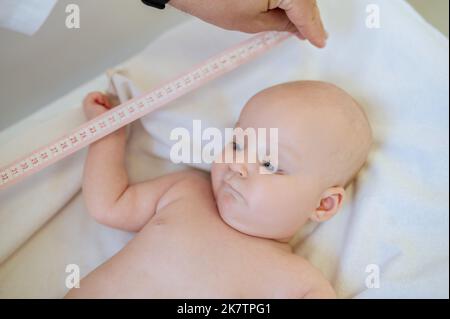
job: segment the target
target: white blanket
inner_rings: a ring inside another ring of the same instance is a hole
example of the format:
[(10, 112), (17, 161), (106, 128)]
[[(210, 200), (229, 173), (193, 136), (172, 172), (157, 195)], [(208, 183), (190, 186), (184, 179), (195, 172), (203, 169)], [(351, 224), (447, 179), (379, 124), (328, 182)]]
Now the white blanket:
[[(328, 0), (319, 2), (331, 36), (327, 49), (320, 51), (293, 39), (261, 58), (185, 97), (143, 120), (147, 135), (140, 122), (134, 123), (128, 147), (127, 164), (132, 181), (137, 181), (182, 168), (167, 161), (154, 158), (152, 154), (168, 159), (170, 129), (179, 126), (190, 127), (193, 119), (201, 119), (205, 126), (228, 127), (233, 124), (246, 100), (261, 89), (276, 83), (297, 79), (317, 79), (332, 82), (344, 88), (364, 105), (374, 130), (376, 146), (370, 157), (368, 165), (349, 190), (350, 194), (343, 211), (331, 221), (319, 226), (311, 224), (301, 231), (293, 242), (297, 253), (307, 258), (324, 272), (341, 297), (371, 298), (386, 297), (431, 297), (448, 298), (449, 205), (448, 172), (448, 40), (426, 23), (403, 1), (382, 0), (374, 1), (355, 0), (342, 2)], [(81, 267), (82, 274), (86, 274), (117, 251), (131, 238), (130, 234), (111, 230), (96, 224), (87, 215), (79, 192), (84, 151), (58, 164), (35, 177), (0, 194), (0, 278), (0, 297), (61, 297), (64, 293), (65, 266), (73, 262)], [(194, 20), (165, 34), (135, 58), (120, 66), (141, 89), (147, 89), (236, 43), (249, 35), (224, 31)], [(80, 101), (88, 91), (107, 88), (106, 78), (102, 76), (23, 122), (0, 134), (0, 166), (44, 141), (51, 140), (70, 127), (75, 127), (84, 121)], [(374, 3), (380, 7), (381, 29), (366, 28), (366, 5)], [(379, 288), (369, 288), (366, 284), (370, 275), (375, 275), (372, 264), (380, 269)], [(40, 136), (33, 133), (41, 128)]]

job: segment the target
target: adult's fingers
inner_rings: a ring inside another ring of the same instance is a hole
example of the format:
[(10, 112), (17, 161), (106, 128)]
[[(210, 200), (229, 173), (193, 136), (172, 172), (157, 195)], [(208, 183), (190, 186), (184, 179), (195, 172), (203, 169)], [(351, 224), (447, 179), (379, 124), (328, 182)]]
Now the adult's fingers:
[[(281, 1), (280, 8), (285, 10), (286, 14), (289, 19), (297, 28), (300, 33), (314, 45), (320, 48), (324, 48), (326, 44), (327, 34), (323, 25), (319, 9), (315, 0), (294, 0), (290, 1)], [(284, 3), (288, 3), (290, 5), (283, 6)]]
[(258, 31), (255, 32), (272, 31), (276, 31), (285, 32), (283, 31), (292, 32), (297, 32), (297, 28), (290, 20), (286, 14), (285, 10), (278, 9), (274, 9), (276, 10), (271, 10), (267, 12), (261, 13), (254, 21), (254, 26)]

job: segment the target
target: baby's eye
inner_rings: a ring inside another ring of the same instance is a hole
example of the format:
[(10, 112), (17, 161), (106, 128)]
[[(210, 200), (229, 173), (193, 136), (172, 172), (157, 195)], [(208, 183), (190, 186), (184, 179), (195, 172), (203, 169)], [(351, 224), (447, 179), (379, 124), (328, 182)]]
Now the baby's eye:
[(233, 150), (236, 151), (242, 151), (242, 147), (236, 142), (234, 141), (232, 142), (233, 148)]
[(261, 162), (261, 164), (264, 170), (265, 170), (271, 174), (285, 175), (285, 171), (276, 166), (269, 160), (265, 160)]
[(278, 170), (277, 169), (270, 161), (262, 161), (262, 163), (263, 167), (269, 171), (269, 172), (274, 173)]

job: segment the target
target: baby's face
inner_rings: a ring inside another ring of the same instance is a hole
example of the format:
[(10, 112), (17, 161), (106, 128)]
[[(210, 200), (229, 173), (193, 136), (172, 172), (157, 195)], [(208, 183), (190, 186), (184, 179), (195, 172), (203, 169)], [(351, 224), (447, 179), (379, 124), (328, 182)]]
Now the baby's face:
[[(243, 110), (236, 126), (243, 129), (255, 129), (258, 137), (258, 129), (265, 128), (268, 136), (270, 128), (278, 128), (278, 158), (265, 157), (254, 162), (249, 161), (249, 140), (238, 138), (228, 145), (224, 151), (242, 152), (245, 160), (231, 163), (214, 163), (212, 170), (212, 184), (219, 212), (224, 221), (232, 227), (249, 235), (286, 241), (290, 239), (300, 227), (323, 210), (333, 209), (333, 215), (339, 208), (342, 201), (343, 189), (339, 183), (345, 184), (355, 165), (360, 165), (361, 158), (356, 162), (351, 154), (347, 154), (354, 147), (342, 147), (343, 143), (353, 143), (353, 137), (341, 111), (333, 112), (331, 107), (321, 107), (331, 103), (336, 103), (337, 94), (342, 92), (328, 92), (332, 88), (317, 82), (296, 82), (275, 87), (262, 92), (250, 100)], [(342, 163), (343, 158), (354, 163), (346, 165)], [(330, 196), (333, 190), (340, 196)]]

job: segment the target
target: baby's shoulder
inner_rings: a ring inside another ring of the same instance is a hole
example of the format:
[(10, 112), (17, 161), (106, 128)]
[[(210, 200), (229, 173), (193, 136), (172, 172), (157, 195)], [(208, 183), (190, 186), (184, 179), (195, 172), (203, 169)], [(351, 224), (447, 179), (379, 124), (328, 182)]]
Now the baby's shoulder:
[(203, 171), (191, 169), (189, 170), (182, 171), (174, 174), (175, 178), (173, 184), (167, 191), (161, 199), (157, 208), (160, 209), (175, 201), (177, 201), (183, 198), (190, 197), (194, 194), (199, 193), (211, 191), (211, 186), (210, 177), (209, 173)]
[(291, 289), (288, 289), (286, 298), (312, 298), (314, 299), (319, 298), (332, 299), (337, 297), (331, 285), (322, 273), (322, 272), (301, 256), (294, 254), (289, 255), (291, 256), (285, 257), (289, 260), (286, 264), (288, 268), (287, 274), (289, 282), (292, 283)]
[(182, 178), (172, 187), (178, 191), (187, 192), (193, 191), (198, 192), (198, 190), (203, 188), (210, 189), (211, 185), (210, 177), (209, 173), (198, 170), (193, 169), (182, 172)]

